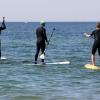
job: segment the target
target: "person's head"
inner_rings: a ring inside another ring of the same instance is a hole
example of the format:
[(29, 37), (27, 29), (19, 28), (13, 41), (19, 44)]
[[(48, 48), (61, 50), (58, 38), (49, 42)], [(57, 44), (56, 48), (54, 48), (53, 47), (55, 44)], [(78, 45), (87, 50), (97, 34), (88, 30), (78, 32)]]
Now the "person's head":
[(100, 29), (100, 23), (99, 21), (96, 25), (97, 26), (95, 27)]
[(46, 24), (44, 20), (41, 20), (40, 23), (42, 26), (46, 26), (44, 25)]

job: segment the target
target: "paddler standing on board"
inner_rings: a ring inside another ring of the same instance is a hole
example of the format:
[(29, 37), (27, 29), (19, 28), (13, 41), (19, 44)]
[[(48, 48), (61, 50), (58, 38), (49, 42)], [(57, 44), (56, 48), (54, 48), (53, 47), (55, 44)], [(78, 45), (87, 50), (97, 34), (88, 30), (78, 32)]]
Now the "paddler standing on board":
[(91, 57), (92, 61), (92, 65), (96, 66), (95, 65), (95, 54), (98, 48), (98, 54), (100, 57), (100, 21), (98, 24), (97, 22), (96, 28), (91, 34), (85, 33), (83, 34), (87, 37), (91, 37), (94, 38), (94, 42), (92, 48), (92, 53)]
[[(37, 61), (40, 50), (41, 50), (42, 54), (44, 55), (45, 54), (45, 50), (46, 46), (45, 42), (47, 42), (47, 44), (49, 44), (46, 33), (45, 25), (45, 21), (42, 20), (40, 23), (40, 27), (37, 28), (36, 31), (37, 42), (36, 43), (36, 48), (35, 59), (34, 63), (37, 64)], [(45, 64), (44, 60), (44, 56), (42, 60), (41, 58), (42, 64)]]
[(0, 34), (2, 30), (6, 29), (5, 21), (5, 17), (3, 17), (3, 21), (0, 27)]
[(5, 17), (3, 17), (3, 21), (0, 27), (0, 60), (1, 58), (1, 34), (2, 30), (6, 29), (5, 21)]

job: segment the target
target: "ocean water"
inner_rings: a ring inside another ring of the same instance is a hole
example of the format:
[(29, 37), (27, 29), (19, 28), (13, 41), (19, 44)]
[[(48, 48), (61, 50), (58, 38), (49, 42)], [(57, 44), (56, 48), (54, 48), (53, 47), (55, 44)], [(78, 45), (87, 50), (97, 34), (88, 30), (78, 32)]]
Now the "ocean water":
[[(40, 66), (32, 65), (28, 65), (26, 64), (31, 64), (35, 61), (34, 60), (36, 41), (35, 29), (39, 26), (38, 22), (29, 23), (19, 22), (8, 22), (7, 25), (7, 30), (3, 31), (1, 36), (2, 40), (2, 56), (8, 58), (5, 60), (0, 61), (0, 100), (99, 100), (100, 98), (100, 71), (96, 70), (89, 70), (84, 68), (84, 64), (91, 63), (91, 51), (93, 40), (94, 39), (89, 38), (85, 38), (83, 34), (85, 32), (92, 32), (95, 28), (95, 22), (50, 22), (46, 24), (47, 34), (48, 38), (49, 38), (53, 28), (55, 28), (56, 29), (52, 37), (49, 45), (46, 51), (46, 57), (45, 62), (50, 62), (65, 61), (67, 60), (71, 62), (69, 65), (50, 65)], [(96, 54), (96, 64), (100, 66), (100, 57), (99, 59), (97, 52)], [(39, 58), (37, 63), (41, 63)]]

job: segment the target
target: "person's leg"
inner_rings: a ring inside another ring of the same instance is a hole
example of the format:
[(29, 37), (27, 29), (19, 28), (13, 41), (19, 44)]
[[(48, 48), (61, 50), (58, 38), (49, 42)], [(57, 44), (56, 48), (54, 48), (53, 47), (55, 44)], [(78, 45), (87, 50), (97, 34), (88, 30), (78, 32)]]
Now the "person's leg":
[(95, 65), (95, 55), (93, 53), (91, 57), (92, 61), (92, 65), (96, 66)]
[(92, 65), (95, 65), (95, 55), (97, 48), (97, 43), (95, 41), (92, 48), (92, 56), (91, 54)]
[[(41, 48), (42, 55), (43, 53), (45, 56), (45, 43), (42, 43)], [(44, 59), (41, 59), (41, 61), (44, 65), (45, 64)]]
[(100, 45), (98, 48), (98, 54), (100, 58)]
[(35, 62), (33, 63), (37, 64), (37, 61), (40, 50), (40, 48), (39, 44), (37, 44), (35, 57)]

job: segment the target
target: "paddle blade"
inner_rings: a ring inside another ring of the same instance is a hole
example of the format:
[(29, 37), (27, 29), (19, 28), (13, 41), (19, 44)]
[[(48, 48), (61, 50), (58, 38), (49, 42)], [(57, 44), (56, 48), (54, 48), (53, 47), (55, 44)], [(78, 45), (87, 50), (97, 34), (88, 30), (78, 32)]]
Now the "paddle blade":
[(45, 55), (43, 54), (41, 54), (40, 57), (40, 59), (45, 59)]

